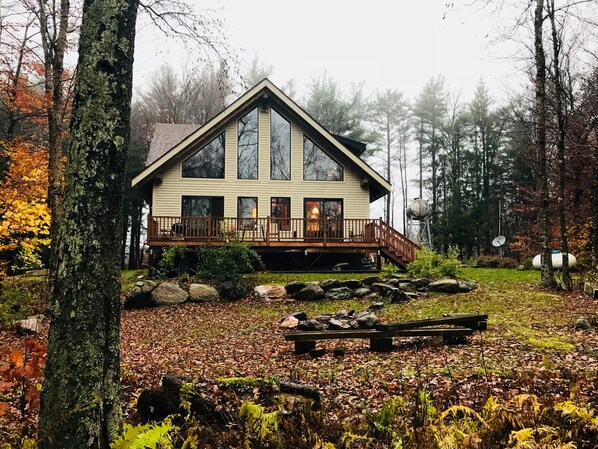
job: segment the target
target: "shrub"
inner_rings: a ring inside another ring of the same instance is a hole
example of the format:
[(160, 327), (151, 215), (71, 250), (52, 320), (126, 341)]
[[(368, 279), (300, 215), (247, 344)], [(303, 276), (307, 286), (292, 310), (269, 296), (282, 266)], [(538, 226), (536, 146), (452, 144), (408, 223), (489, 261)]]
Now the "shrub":
[(422, 247), (422, 249), (417, 253), (416, 260), (410, 263), (408, 267), (408, 271), (411, 276), (437, 278), (447, 276), (456, 277), (458, 269), (460, 265), (458, 248), (454, 247), (450, 248), (447, 256), (441, 255), (426, 247)]
[(514, 259), (495, 256), (479, 256), (475, 261), (474, 266), (480, 268), (517, 268), (517, 263)]
[(216, 247), (201, 247), (198, 252), (199, 262), (196, 273), (202, 278), (214, 280), (217, 285), (221, 298), (227, 300), (234, 300), (243, 298), (251, 291), (256, 284), (256, 277), (250, 275), (263, 268), (263, 264), (258, 254), (251, 248), (238, 242), (234, 241), (224, 246)]
[(238, 242), (232, 242), (224, 246), (214, 247), (201, 247), (198, 252), (199, 258), (199, 264), (197, 268), (198, 275), (204, 278), (211, 279), (224, 282), (229, 281), (237, 282), (242, 278), (244, 274), (253, 273), (258, 270), (263, 268), (263, 264), (257, 252), (249, 247)]
[(157, 275), (159, 278), (176, 277), (179, 275), (179, 265), (185, 256), (186, 248), (183, 246), (175, 244), (166, 249), (163, 250), (158, 266)]
[(35, 306), (33, 296), (29, 290), (24, 286), (14, 283), (6, 283), (0, 287), (0, 327), (9, 325), (13, 322), (26, 317), (28, 315), (34, 311)]

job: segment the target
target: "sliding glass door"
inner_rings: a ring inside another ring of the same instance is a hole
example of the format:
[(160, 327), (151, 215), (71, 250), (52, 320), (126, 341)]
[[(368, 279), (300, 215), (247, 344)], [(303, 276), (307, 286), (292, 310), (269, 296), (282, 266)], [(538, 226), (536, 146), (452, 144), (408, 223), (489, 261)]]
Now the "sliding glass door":
[(309, 198), (304, 200), (304, 209), (305, 227), (304, 234), (307, 239), (326, 240), (343, 239), (343, 199), (337, 199)]

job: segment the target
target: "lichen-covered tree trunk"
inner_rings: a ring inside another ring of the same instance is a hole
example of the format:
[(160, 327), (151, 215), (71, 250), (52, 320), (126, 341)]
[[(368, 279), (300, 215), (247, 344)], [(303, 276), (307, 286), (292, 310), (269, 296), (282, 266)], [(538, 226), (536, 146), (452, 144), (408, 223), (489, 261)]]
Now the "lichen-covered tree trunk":
[(62, 215), (59, 228), (58, 263), (53, 289), (52, 316), (49, 338), (48, 356), (44, 373), (38, 437), (40, 449), (107, 449), (121, 427), (119, 363), (120, 280), (119, 253), (123, 182), (129, 131), (133, 54), (137, 0), (84, 0), (79, 46), (79, 56), (72, 116)]

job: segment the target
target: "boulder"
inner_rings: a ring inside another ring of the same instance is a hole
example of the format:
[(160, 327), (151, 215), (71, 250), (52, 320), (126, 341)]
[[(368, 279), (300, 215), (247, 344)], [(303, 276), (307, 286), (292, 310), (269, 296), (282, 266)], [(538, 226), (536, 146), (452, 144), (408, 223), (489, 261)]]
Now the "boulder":
[(455, 279), (449, 278), (443, 278), (429, 283), (427, 287), (428, 290), (433, 292), (450, 293), (459, 293), (460, 291), (459, 281)]
[(154, 306), (151, 295), (143, 292), (143, 287), (134, 286), (125, 293), (124, 309), (135, 309)]
[(290, 314), (288, 315), (291, 316), (292, 316), (296, 318), (300, 321), (304, 321), (308, 319), (307, 313), (302, 311), (297, 311)]
[(370, 276), (363, 279), (362, 282), (365, 285), (372, 285), (375, 283), (384, 283), (385, 279), (379, 276)]
[(372, 284), (372, 290), (379, 292), (380, 295), (388, 300), (393, 303), (404, 301), (408, 299), (404, 292), (399, 288), (391, 285), (379, 283)]
[(341, 283), (339, 280), (333, 279), (326, 279), (328, 280), (321, 281), (319, 285), (325, 291), (327, 291), (331, 289), (335, 289), (341, 287)]
[(310, 301), (322, 299), (324, 298), (325, 294), (324, 290), (316, 283), (307, 283), (302, 289), (294, 293), (294, 298), (301, 301)]
[(378, 317), (374, 314), (369, 312), (364, 312), (366, 313), (361, 313), (357, 316), (356, 320), (359, 325), (360, 328), (366, 329), (370, 329), (374, 327), (379, 321)]
[(389, 278), (391, 279), (387, 279), (384, 283), (387, 285), (393, 286), (397, 286), (399, 283), (400, 282), (399, 279), (393, 278)]
[(333, 288), (325, 292), (325, 298), (331, 300), (344, 300), (349, 299), (353, 297), (353, 290), (348, 287), (340, 287), (336, 288)]
[(296, 317), (292, 316), (288, 316), (280, 323), (279, 327), (285, 329), (292, 329), (297, 328), (299, 324), (299, 320)]
[(320, 330), (324, 330), (325, 328), (326, 327), (316, 320), (311, 319), (313, 320), (310, 320), (300, 321), (298, 325), (298, 329), (301, 330), (305, 331)]
[(591, 325), (588, 319), (584, 317), (581, 317), (576, 319), (575, 324), (575, 329), (583, 330), (587, 330), (591, 328)]
[(303, 289), (306, 285), (306, 283), (301, 281), (293, 281), (286, 285), (285, 288), (286, 292), (291, 295)]
[(430, 284), (431, 280), (428, 278), (424, 277), (420, 277), (420, 278), (413, 279), (412, 282), (416, 289), (424, 289)]
[(347, 319), (349, 316), (349, 312), (345, 309), (340, 309), (334, 316), (334, 318), (339, 319)]
[(214, 301), (219, 298), (218, 292), (215, 287), (205, 284), (200, 284), (194, 283), (189, 285), (189, 300), (192, 302), (203, 302)]
[(320, 315), (312, 318), (325, 326), (327, 326), (329, 322), (332, 318), (332, 315), (327, 314), (325, 315)]
[(395, 287), (392, 291), (391, 303), (396, 303), (400, 302), (407, 301), (411, 299), (409, 295), (401, 289), (397, 287)]
[(382, 302), (376, 302), (369, 306), (369, 310), (376, 311), (380, 311), (384, 309), (384, 303)]
[(148, 294), (148, 295), (157, 287), (157, 283), (151, 280), (144, 280), (142, 284), (141, 289), (144, 294)]
[(277, 301), (284, 300), (287, 296), (287, 292), (284, 286), (280, 285), (257, 285), (254, 289), (257, 299), (267, 301)]
[(473, 290), (476, 286), (475, 282), (467, 280), (461, 279), (458, 280), (459, 287), (459, 291), (462, 292), (469, 292)]
[(328, 328), (332, 330), (345, 329), (350, 329), (351, 327), (347, 320), (333, 318), (329, 320), (328, 327)]
[(351, 289), (356, 289), (362, 287), (362, 282), (356, 279), (351, 279), (349, 280), (341, 281), (341, 287), (347, 287)]
[(371, 291), (370, 289), (365, 287), (354, 289), (353, 296), (358, 298), (361, 297), (367, 296)]
[(17, 328), (24, 333), (39, 334), (42, 330), (42, 326), (45, 316), (40, 314), (41, 315), (36, 315), (28, 317), (17, 322)]
[(151, 294), (153, 304), (157, 306), (166, 306), (180, 304), (188, 300), (189, 294), (175, 283), (164, 282), (154, 289)]
[(307, 315), (305, 312), (299, 311), (298, 312), (294, 312), (289, 315), (290, 316), (297, 318), (299, 321), (303, 321), (307, 320)]
[(397, 287), (406, 292), (415, 292), (416, 290), (415, 286), (414, 285), (411, 281), (407, 281), (401, 280), (397, 285)]

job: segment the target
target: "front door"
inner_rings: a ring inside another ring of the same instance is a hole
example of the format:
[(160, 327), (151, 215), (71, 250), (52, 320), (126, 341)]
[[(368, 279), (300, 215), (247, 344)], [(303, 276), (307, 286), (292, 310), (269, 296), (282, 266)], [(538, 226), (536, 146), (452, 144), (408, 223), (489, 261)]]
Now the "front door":
[(331, 199), (311, 198), (304, 200), (304, 211), (305, 225), (304, 234), (307, 239), (322, 240), (342, 240), (343, 236), (343, 199)]

